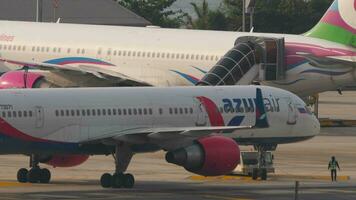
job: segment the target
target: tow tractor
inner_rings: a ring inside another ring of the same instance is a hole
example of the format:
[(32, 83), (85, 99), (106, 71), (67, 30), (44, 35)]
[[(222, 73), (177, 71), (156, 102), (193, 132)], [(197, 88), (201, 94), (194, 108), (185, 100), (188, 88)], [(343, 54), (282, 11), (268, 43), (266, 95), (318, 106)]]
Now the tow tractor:
[[(240, 156), (240, 163), (235, 169), (233, 173), (234, 174), (239, 175), (243, 175), (252, 177), (253, 180), (256, 180), (260, 176), (262, 181), (267, 179), (267, 174), (270, 173), (274, 173), (275, 171), (273, 164), (273, 159), (274, 159), (273, 155), (271, 151), (266, 151), (262, 153), (265, 155), (261, 155), (261, 152), (255, 151), (241, 151)], [(260, 157), (261, 156), (262, 156), (264, 161), (262, 166), (259, 166), (258, 161)]]

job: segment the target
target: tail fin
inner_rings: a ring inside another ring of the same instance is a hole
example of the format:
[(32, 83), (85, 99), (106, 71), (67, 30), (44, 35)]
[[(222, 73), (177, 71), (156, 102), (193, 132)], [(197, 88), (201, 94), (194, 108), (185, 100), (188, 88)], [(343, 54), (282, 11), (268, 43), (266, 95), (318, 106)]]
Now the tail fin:
[(256, 106), (256, 118), (255, 127), (258, 128), (265, 128), (269, 127), (269, 124), (267, 120), (267, 116), (265, 108), (264, 99), (263, 101), (262, 91), (260, 88), (256, 88), (256, 98), (255, 102)]
[(311, 37), (323, 39), (335, 42), (354, 47), (356, 47), (356, 0), (335, 0), (316, 26), (304, 35)]

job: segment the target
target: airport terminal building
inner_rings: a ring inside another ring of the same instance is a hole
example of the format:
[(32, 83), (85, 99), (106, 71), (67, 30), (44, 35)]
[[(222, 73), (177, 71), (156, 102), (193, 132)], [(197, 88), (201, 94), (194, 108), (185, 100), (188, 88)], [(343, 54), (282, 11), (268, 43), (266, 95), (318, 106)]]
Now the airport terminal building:
[[(42, 0), (43, 4), (42, 15), (42, 22), (56, 22), (59, 17), (61, 23), (95, 24), (100, 25), (112, 25), (135, 26), (139, 26), (144, 27), (152, 24), (150, 22), (127, 9), (121, 6), (116, 2), (112, 0)], [(0, 0), (0, 20), (23, 21), (36, 21), (36, 0)]]

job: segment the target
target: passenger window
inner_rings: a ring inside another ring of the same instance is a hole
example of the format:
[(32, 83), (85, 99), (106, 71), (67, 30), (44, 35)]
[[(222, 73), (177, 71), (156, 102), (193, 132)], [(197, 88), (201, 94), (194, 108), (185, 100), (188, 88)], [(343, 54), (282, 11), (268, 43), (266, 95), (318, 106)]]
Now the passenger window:
[(143, 111), (145, 112), (143, 112), (145, 116), (146, 114), (147, 116), (147, 109), (145, 107)]
[(159, 114), (162, 115), (163, 113), (163, 109), (161, 108), (159, 108)]
[(131, 115), (132, 114), (131, 110), (132, 112), (131, 108), (129, 109), (128, 110), (128, 115)]
[(96, 116), (96, 110), (94, 109), (92, 109), (92, 116)]
[(20, 117), (21, 119), (22, 115), (22, 111), (18, 111), (18, 117)]
[(117, 115), (116, 109), (112, 109), (112, 111), (113, 115)]
[(141, 115), (142, 115), (142, 108), (139, 108), (138, 110), (138, 114)]
[(153, 113), (152, 109), (150, 107), (149, 109), (149, 114), (152, 115)]
[(17, 50), (18, 48), (18, 51), (21, 51), (21, 46), (18, 46)]
[(184, 108), (185, 114), (188, 114), (188, 108)]
[(111, 109), (107, 109), (107, 112), (110, 117), (111, 114)]
[(162, 58), (165, 58), (165, 53), (162, 53)]
[(80, 53), (85, 54), (85, 49), (82, 49), (82, 52)]
[(27, 111), (24, 111), (23, 115), (24, 113), (24, 117), (27, 117)]
[(121, 56), (121, 51), (118, 51), (118, 56)]
[(73, 110), (71, 110), (71, 116), (75, 116), (75, 111)]
[(183, 108), (179, 108), (180, 115), (181, 114), (183, 114)]
[(57, 116), (59, 116), (59, 111), (57, 109), (55, 112), (55, 116), (59, 117)]
[(69, 110), (66, 110), (66, 116), (69, 116)]
[(79, 116), (80, 116), (80, 110), (76, 110), (76, 115)]
[(173, 114), (173, 112), (172, 108), (169, 108), (169, 114)]
[(133, 110), (133, 114), (136, 115), (137, 115), (137, 109), (135, 107)]
[(46, 52), (49, 52), (50, 50), (50, 48), (48, 46), (46, 49)]
[(134, 58), (136, 56), (136, 52), (134, 50), (133, 55)]
[(131, 51), (128, 51), (128, 55), (130, 58), (131, 54)]
[(26, 51), (26, 46), (23, 46), (22, 49), (24, 51)]
[(145, 57), (146, 55), (146, 53), (144, 51), (142, 54), (142, 57)]
[(90, 109), (87, 109), (86, 112), (87, 116), (91, 116)]
[(101, 110), (99, 109), (97, 109), (97, 115), (100, 116), (101, 114)]
[(117, 50), (114, 50), (113, 53), (114, 56), (118, 55), (117, 54)]
[(193, 114), (193, 108), (190, 108), (190, 113)]
[(2, 113), (2, 118), (6, 118), (6, 112), (4, 110)]
[(85, 110), (81, 110), (82, 116), (86, 116)]
[(64, 110), (61, 110), (61, 116), (64, 116)]
[(104, 109), (102, 109), (102, 115), (106, 116), (104, 115), (106, 115), (106, 110)]
[(9, 119), (10, 117), (11, 119), (12, 115), (11, 110), (10, 112), (9, 110), (7, 114)]
[(13, 111), (13, 117), (16, 118), (17, 116), (17, 115), (16, 111)]
[(154, 51), (152, 54), (152, 58), (155, 58), (155, 54), (156, 55)]
[(174, 108), (174, 114), (178, 114), (178, 108)]
[(123, 109), (123, 115), (126, 115), (127, 113), (126, 109)]
[(68, 55), (71, 51), (71, 49), (69, 47), (67, 50)]
[(118, 109), (118, 115), (119, 115), (123, 114), (121, 113), (121, 109)]

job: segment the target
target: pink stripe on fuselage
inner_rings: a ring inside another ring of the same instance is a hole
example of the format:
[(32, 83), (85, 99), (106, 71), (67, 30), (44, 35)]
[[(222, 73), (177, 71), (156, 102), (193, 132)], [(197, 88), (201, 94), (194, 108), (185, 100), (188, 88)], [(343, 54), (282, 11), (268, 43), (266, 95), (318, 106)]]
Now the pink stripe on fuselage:
[(1, 134), (17, 139), (19, 139), (30, 142), (43, 142), (52, 143), (56, 141), (52, 141), (34, 137), (26, 134), (18, 130), (11, 125), (7, 122), (4, 119), (0, 118), (0, 134)]

